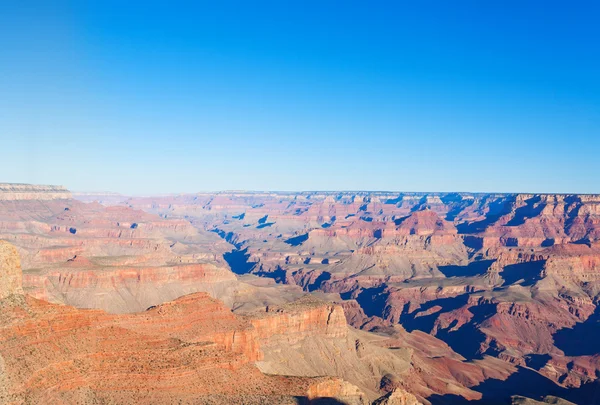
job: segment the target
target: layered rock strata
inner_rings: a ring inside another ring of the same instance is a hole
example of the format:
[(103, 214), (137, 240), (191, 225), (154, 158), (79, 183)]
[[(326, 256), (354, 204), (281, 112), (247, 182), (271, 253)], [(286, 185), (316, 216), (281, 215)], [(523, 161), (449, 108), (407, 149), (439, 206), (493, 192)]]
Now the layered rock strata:
[(0, 242), (0, 319), (0, 356), (2, 368), (0, 383), (0, 402), (5, 403), (136, 403), (140, 404), (163, 403), (295, 403), (299, 398), (307, 401), (323, 397), (336, 398), (348, 403), (365, 404), (363, 394), (355, 387), (340, 379), (324, 377), (313, 378), (266, 376), (253, 366), (253, 362), (262, 358), (257, 331), (250, 322), (235, 315), (220, 302), (203, 293), (192, 294), (136, 314), (112, 315), (99, 310), (81, 310), (68, 306), (51, 304), (25, 295), (11, 280), (20, 273), (17, 251), (4, 242)]

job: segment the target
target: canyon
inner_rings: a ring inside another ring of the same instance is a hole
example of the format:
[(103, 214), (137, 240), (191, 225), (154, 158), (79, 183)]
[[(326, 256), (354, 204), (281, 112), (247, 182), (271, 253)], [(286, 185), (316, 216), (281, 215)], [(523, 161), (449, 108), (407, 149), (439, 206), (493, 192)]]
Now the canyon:
[(0, 234), (2, 325), (0, 348), (3, 369), (0, 394), (7, 402), (98, 403), (313, 403), (450, 404), (600, 403), (600, 308), (600, 195), (350, 192), (226, 192), (137, 197), (108, 193), (72, 193), (60, 186), (0, 185)]
[(15, 284), (21, 272), (17, 250), (11, 245), (3, 241), (0, 245), (1, 268), (0, 315), (0, 358), (1, 362), (0, 399), (4, 403), (134, 403), (141, 404), (164, 403), (261, 403), (268, 401), (287, 403), (309, 402), (319, 398), (337, 398), (348, 403), (365, 403), (362, 393), (355, 387), (339, 379), (324, 377), (313, 378), (268, 376), (260, 372), (252, 363), (262, 358), (259, 333), (249, 320), (236, 316), (220, 302), (211, 298), (205, 293), (194, 293), (135, 314), (112, 315), (100, 310), (81, 310), (73, 307), (48, 303), (24, 294), (19, 282)]

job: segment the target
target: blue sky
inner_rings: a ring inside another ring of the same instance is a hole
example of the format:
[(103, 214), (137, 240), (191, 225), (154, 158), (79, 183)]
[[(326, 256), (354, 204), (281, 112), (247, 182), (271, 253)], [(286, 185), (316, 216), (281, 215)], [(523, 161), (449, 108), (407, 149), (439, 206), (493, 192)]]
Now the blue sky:
[(0, 14), (0, 181), (63, 184), (74, 190), (102, 190), (139, 194), (242, 189), (265, 190), (350, 190), (554, 192), (600, 193), (600, 6), (594, 1), (422, 1), (400, 2), (258, 1), (176, 2), (131, 1), (25, 2), (1, 2)]

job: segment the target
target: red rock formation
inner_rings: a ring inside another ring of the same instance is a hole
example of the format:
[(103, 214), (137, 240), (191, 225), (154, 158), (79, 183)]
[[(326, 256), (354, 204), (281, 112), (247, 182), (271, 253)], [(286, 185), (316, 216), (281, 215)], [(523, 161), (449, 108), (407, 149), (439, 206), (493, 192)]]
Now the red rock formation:
[(263, 343), (268, 344), (280, 343), (293, 344), (303, 339), (307, 336), (321, 335), (328, 338), (344, 338), (347, 334), (347, 327), (343, 309), (339, 306), (327, 304), (309, 295), (307, 295), (298, 300), (281, 306), (268, 306), (264, 312), (256, 312), (251, 315), (251, 322)]
[(105, 207), (97, 203), (85, 204), (67, 199), (44, 201), (39, 200), (5, 201), (0, 200), (0, 238), (15, 244), (23, 256), (25, 289), (36, 297), (86, 308), (101, 308), (114, 312), (126, 312), (139, 311), (192, 292), (204, 291), (216, 294), (236, 282), (234, 275), (228, 270), (222, 256), (229, 246), (216, 235), (195, 228), (187, 221), (179, 219), (170, 220), (127, 207)]
[(395, 388), (394, 390), (385, 395), (373, 402), (373, 405), (422, 405), (415, 396), (399, 388)]
[(599, 196), (513, 194), (509, 195), (462, 194), (308, 193), (287, 194), (265, 193), (218, 194), (159, 199), (129, 200), (129, 204), (164, 215), (193, 216), (192, 223), (205, 229), (218, 229), (247, 254), (253, 272), (285, 283), (296, 284), (309, 291), (320, 290), (355, 300), (342, 304), (348, 311), (347, 318), (353, 325), (369, 329), (385, 328), (396, 322), (432, 333), (454, 345), (463, 341), (475, 343), (466, 352), (478, 359), (485, 352), (513, 364), (527, 365), (529, 355), (559, 356), (562, 351), (554, 345), (553, 338), (558, 331), (587, 321), (600, 297), (600, 284), (597, 280), (600, 200)]
[[(200, 291), (208, 292), (215, 296), (238, 284), (235, 275), (225, 268), (211, 264), (183, 264), (175, 266), (157, 266), (153, 267), (139, 266), (131, 267), (113, 266), (101, 271), (93, 266), (86, 266), (87, 261), (77, 260), (78, 264), (70, 265), (76, 261), (66, 263), (64, 267), (41, 275), (28, 273), (22, 278), (27, 290), (34, 297), (54, 302), (60, 302), (83, 308), (101, 308), (114, 313), (142, 311), (151, 306), (159, 304), (189, 293)], [(82, 263), (84, 267), (75, 267)]]
[(162, 403), (200, 402), (221, 403), (291, 403), (293, 395), (310, 399), (320, 397), (337, 397), (357, 403), (364, 403), (363, 395), (357, 388), (339, 379), (267, 376), (259, 372), (251, 363), (261, 358), (257, 331), (250, 322), (233, 314), (221, 303), (202, 293), (193, 294), (137, 314), (113, 315), (97, 310), (80, 310), (67, 306), (51, 304), (26, 296), (10, 282), (19, 272), (17, 252), (2, 241), (0, 245), (1, 262), (0, 303), (0, 358), (2, 362), (2, 375), (0, 379), (0, 402), (5, 403)]
[(17, 251), (13, 246), (7, 243), (0, 241), (0, 299), (6, 298), (12, 294), (23, 294), (22, 283), (22, 273)]
[[(239, 253), (239, 261), (228, 259), (234, 271), (252, 273), (297, 286), (308, 292), (340, 293), (349, 323), (367, 330), (387, 331), (396, 322), (415, 334), (431, 333), (450, 344), (442, 362), (422, 357), (425, 371), (401, 375), (408, 387), (421, 387), (415, 393), (421, 400), (434, 393), (450, 393), (441, 376), (451, 375), (462, 396), (478, 397), (469, 388), (494, 375), (503, 380), (516, 370), (513, 365), (530, 365), (532, 356), (550, 356), (558, 368), (539, 369), (541, 373), (564, 385), (584, 384), (595, 366), (581, 366), (586, 372), (560, 364), (566, 356), (572, 364), (587, 364), (581, 356), (568, 356), (556, 341), (557, 334), (590, 321), (600, 297), (598, 274), (600, 251), (600, 200), (599, 196), (511, 194), (285, 193), (246, 193), (238, 192), (127, 199), (122, 197), (105, 200), (114, 207), (57, 200), (42, 204), (34, 201), (3, 201), (0, 208), (0, 237), (14, 242), (25, 257), (26, 289), (41, 297), (75, 299), (78, 305), (103, 306), (125, 291), (133, 291), (129, 310), (175, 298), (177, 294), (202, 290), (221, 296), (231, 307), (258, 308), (260, 304), (281, 305), (292, 300), (275, 301), (270, 287), (243, 286), (227, 279), (233, 287), (224, 287), (226, 270), (222, 254), (233, 249)], [(275, 342), (287, 333), (296, 345), (307, 346), (305, 332), (323, 336), (307, 326), (323, 315), (306, 315), (312, 320), (299, 329), (300, 315), (284, 312), (264, 315), (262, 327)], [(239, 300), (260, 291), (266, 295), (252, 304)], [(451, 358), (452, 348), (473, 361)], [(213, 263), (216, 272), (192, 270)], [(207, 231), (217, 231), (225, 241), (217, 242), (217, 234)], [(201, 280), (214, 280), (204, 285)]]

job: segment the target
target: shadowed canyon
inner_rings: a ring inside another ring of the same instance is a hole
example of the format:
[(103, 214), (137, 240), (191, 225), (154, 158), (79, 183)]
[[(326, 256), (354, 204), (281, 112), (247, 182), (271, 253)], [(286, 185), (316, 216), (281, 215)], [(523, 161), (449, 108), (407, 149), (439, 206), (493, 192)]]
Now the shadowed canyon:
[(72, 193), (63, 187), (4, 184), (0, 186), (0, 400), (4, 403), (60, 403), (319, 404), (600, 404), (600, 195), (356, 192), (228, 192), (136, 197), (105, 193)]

